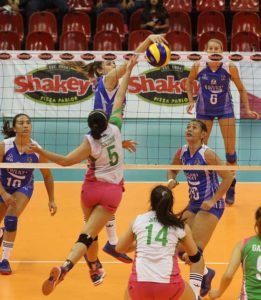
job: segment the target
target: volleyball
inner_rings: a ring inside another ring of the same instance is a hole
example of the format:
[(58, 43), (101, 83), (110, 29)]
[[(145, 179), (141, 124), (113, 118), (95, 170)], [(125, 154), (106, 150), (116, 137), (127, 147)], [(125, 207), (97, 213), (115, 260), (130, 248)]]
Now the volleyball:
[(171, 52), (169, 48), (166, 44), (160, 43), (153, 43), (147, 48), (146, 53), (146, 59), (150, 65), (154, 66), (155, 67), (161, 67), (165, 66), (169, 63), (171, 56)]

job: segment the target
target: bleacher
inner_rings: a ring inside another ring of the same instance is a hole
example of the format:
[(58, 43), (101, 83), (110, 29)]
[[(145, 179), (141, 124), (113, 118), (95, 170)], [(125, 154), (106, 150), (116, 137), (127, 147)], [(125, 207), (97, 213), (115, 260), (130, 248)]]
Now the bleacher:
[[(140, 42), (146, 38), (151, 32), (140, 28), (140, 20), (142, 9), (138, 9), (130, 17), (128, 24), (124, 24), (124, 18), (117, 9), (107, 9), (96, 17), (94, 0), (68, 0), (71, 10), (63, 17), (62, 32), (58, 34), (58, 26), (54, 11), (43, 11), (33, 13), (30, 17), (27, 31), (24, 27), (23, 11), (0, 11), (0, 50), (64, 50), (68, 51), (103, 50), (134, 50)], [(223, 43), (225, 51), (260, 51), (260, 24), (259, 1), (253, 0), (233, 0), (229, 1), (221, 0), (164, 0), (164, 5), (167, 10), (169, 18), (169, 28), (165, 35), (172, 51), (203, 51), (207, 41), (212, 38), (220, 39)]]

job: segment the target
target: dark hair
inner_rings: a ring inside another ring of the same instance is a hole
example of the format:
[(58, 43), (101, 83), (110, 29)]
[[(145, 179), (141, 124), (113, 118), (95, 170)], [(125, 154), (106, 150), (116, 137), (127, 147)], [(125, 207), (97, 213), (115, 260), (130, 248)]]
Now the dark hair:
[[(161, 16), (162, 12), (165, 12), (165, 8), (163, 4), (163, 0), (158, 0), (158, 4), (157, 2), (155, 9), (156, 9), (156, 15), (158, 19)], [(145, 4), (144, 11), (146, 14), (150, 14), (150, 9), (151, 11), (152, 6), (150, 2), (152, 0), (147, 0)]]
[(87, 72), (89, 78), (98, 77), (102, 76), (101, 75), (97, 70), (102, 68), (102, 61), (96, 61), (87, 65), (86, 66), (84, 70), (86, 72)]
[(3, 120), (2, 134), (3, 134), (5, 139), (8, 138), (15, 137), (16, 135), (16, 131), (15, 133), (14, 128), (16, 125), (17, 119), (22, 116), (26, 116), (30, 121), (31, 119), (27, 114), (21, 113), (16, 115), (15, 116), (12, 121), (12, 127), (10, 127), (10, 121), (8, 120)]
[(255, 219), (256, 221), (255, 226), (257, 233), (261, 239), (261, 205), (257, 210), (255, 214)]
[(106, 130), (108, 123), (108, 118), (106, 114), (103, 110), (95, 110), (91, 112), (88, 117), (88, 125), (91, 130), (90, 135), (95, 139), (100, 139), (103, 131)]
[(193, 119), (189, 122), (197, 122), (199, 124), (202, 131), (207, 132), (207, 127), (205, 123), (200, 120), (196, 119)]
[(184, 223), (182, 219), (180, 218), (183, 216), (174, 214), (172, 209), (173, 205), (173, 195), (171, 190), (165, 186), (161, 185), (159, 185), (152, 189), (150, 201), (151, 203), (151, 209), (156, 212), (156, 215), (157, 219), (162, 225), (167, 226), (173, 226), (181, 228), (184, 228)]

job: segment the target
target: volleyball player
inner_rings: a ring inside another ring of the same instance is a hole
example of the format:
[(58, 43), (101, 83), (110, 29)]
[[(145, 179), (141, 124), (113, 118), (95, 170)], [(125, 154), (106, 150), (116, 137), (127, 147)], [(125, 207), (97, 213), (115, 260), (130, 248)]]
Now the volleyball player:
[[(2, 260), (0, 263), (0, 274), (8, 275), (12, 273), (9, 261), (10, 256), (13, 248), (17, 230), (18, 219), (24, 210), (33, 194), (34, 186), (33, 169), (13, 168), (2, 169), (0, 171), (0, 222), (4, 219), (4, 226), (1, 230), (0, 243), (2, 242), (3, 249), (2, 252)], [(0, 143), (0, 162), (9, 163), (42, 163), (48, 161), (42, 155), (36, 154), (29, 154), (26, 152), (28, 143), (32, 142), (37, 143), (31, 139), (32, 126), (30, 117), (27, 115), (22, 113), (16, 115), (13, 119), (11, 128), (8, 120), (4, 122), (2, 133), (5, 135), (5, 139)], [(48, 204), (51, 215), (55, 215), (57, 208), (54, 199), (54, 186), (52, 174), (49, 169), (42, 169), (41, 172), (42, 173), (49, 200)]]
[[(93, 109), (100, 109), (106, 112), (107, 116), (110, 117), (112, 112), (112, 108), (115, 100), (115, 96), (119, 87), (119, 79), (126, 73), (126, 62), (118, 66), (116, 66), (114, 61), (96, 61), (86, 65), (82, 62), (66, 62), (64, 63), (77, 71), (82, 73), (88, 80), (93, 81), (95, 86), (94, 105)], [(111, 219), (106, 225), (107, 234), (109, 239), (103, 248), (106, 253), (125, 263), (131, 263), (132, 259), (123, 253), (117, 253), (115, 250), (115, 246), (119, 240), (116, 232), (115, 215)], [(136, 53), (143, 53), (151, 43), (168, 43), (165, 39), (163, 35), (150, 34), (135, 50)], [(123, 148), (127, 149), (133, 153), (136, 149), (136, 142), (132, 140), (123, 140)], [(126, 102), (126, 97), (124, 100), (124, 107)], [(87, 260), (86, 255), (85, 258)]]
[(122, 252), (135, 251), (136, 255), (125, 296), (125, 299), (140, 300), (149, 300), (153, 299), (162, 300), (170, 299), (175, 300), (195, 300), (195, 295), (191, 287), (183, 281), (177, 261), (176, 251), (178, 243), (182, 244), (186, 250), (192, 263), (191, 270), (195, 276), (202, 279), (202, 275), (204, 267), (204, 261), (192, 237), (190, 228), (181, 220), (181, 216), (173, 214), (173, 204), (174, 200), (171, 190), (164, 186), (158, 185), (152, 189), (150, 197), (150, 210), (143, 214), (137, 216), (120, 239), (116, 247), (117, 251)]
[(122, 197), (123, 187), (123, 155), (121, 135), (120, 131), (122, 124), (122, 112), (124, 99), (132, 69), (137, 62), (137, 57), (135, 56), (129, 60), (124, 77), (115, 97), (112, 114), (109, 121), (105, 112), (101, 110), (95, 110), (90, 113), (88, 117), (88, 124), (90, 128), (90, 133), (85, 136), (81, 145), (65, 156), (50, 152), (41, 148), (34, 144), (29, 145), (30, 151), (39, 153), (55, 163), (65, 166), (73, 165), (87, 159), (89, 160), (89, 169), (86, 174), (81, 193), (81, 206), (86, 221), (77, 241), (74, 245), (66, 260), (62, 266), (52, 268), (49, 278), (43, 284), (42, 290), (45, 295), (50, 294), (56, 286), (81, 258), (87, 252), (89, 262), (91, 279), (94, 285), (102, 283), (105, 273), (103, 268), (97, 257), (98, 247), (97, 242), (99, 233), (106, 224), (112, 217), (116, 211)]
[[(196, 118), (206, 124), (207, 128), (207, 133), (205, 137), (204, 143), (207, 144), (212, 128), (214, 119), (217, 118), (219, 123), (224, 142), (226, 154), (226, 160), (228, 165), (235, 165), (237, 161), (236, 146), (236, 130), (234, 110), (230, 88), (230, 81), (232, 80), (238, 89), (240, 97), (244, 105), (246, 113), (250, 118), (258, 118), (260, 117), (258, 113), (250, 109), (247, 92), (240, 78), (237, 67), (233, 63), (225, 64), (221, 62), (207, 62), (205, 65), (197, 61), (192, 68), (189, 75), (186, 86), (189, 103), (187, 111), (190, 115), (194, 106), (193, 93), (193, 84), (194, 80), (197, 80), (199, 84), (199, 90), (196, 105)], [(216, 39), (210, 39), (206, 46), (206, 51), (209, 53), (222, 53), (223, 49), (223, 45), (221, 41)], [(227, 193), (225, 200), (228, 205), (232, 205), (235, 200), (235, 188), (236, 180), (235, 177)]]
[(225, 272), (222, 277), (218, 290), (211, 290), (209, 294), (210, 299), (217, 299), (221, 297), (230, 284), (241, 262), (242, 265), (243, 275), (242, 289), (239, 300), (244, 300), (248, 299), (255, 300), (261, 300), (261, 233), (261, 206), (256, 210), (255, 217), (255, 221), (256, 235), (254, 236), (248, 237), (241, 241), (237, 243), (233, 250), (229, 264)]
[[(193, 170), (184, 171), (189, 187), (189, 203), (187, 209), (183, 215), (183, 218), (190, 227), (195, 241), (198, 247), (203, 251), (207, 245), (224, 211), (224, 201), (222, 197), (226, 192), (230, 185), (233, 179), (232, 173), (228, 171)], [(207, 127), (201, 120), (193, 120), (188, 123), (185, 133), (187, 144), (180, 148), (175, 155), (172, 162), (173, 165), (223, 165), (223, 161), (207, 146), (203, 142), (207, 133)], [(200, 292), (201, 296), (205, 296), (209, 292), (211, 281), (215, 274), (214, 270), (205, 267), (203, 279)], [(168, 177), (168, 187), (171, 189), (177, 186), (176, 178), (179, 172), (174, 170), (169, 170), (167, 175)], [(221, 183), (218, 182), (218, 174), (222, 179)]]

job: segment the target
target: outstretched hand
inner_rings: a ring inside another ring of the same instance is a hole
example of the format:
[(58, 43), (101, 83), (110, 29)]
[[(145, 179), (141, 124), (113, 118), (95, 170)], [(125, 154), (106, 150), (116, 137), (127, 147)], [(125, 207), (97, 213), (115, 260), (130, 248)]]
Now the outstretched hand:
[(151, 34), (149, 37), (150, 41), (153, 43), (163, 43), (168, 45), (168, 41), (165, 38), (165, 34)]
[(26, 150), (25, 152), (28, 154), (36, 153), (40, 153), (41, 148), (36, 144), (32, 143), (28, 144), (27, 143)]
[(137, 142), (133, 140), (126, 140), (122, 141), (122, 146), (123, 148), (128, 150), (130, 152), (136, 152), (136, 148)]

